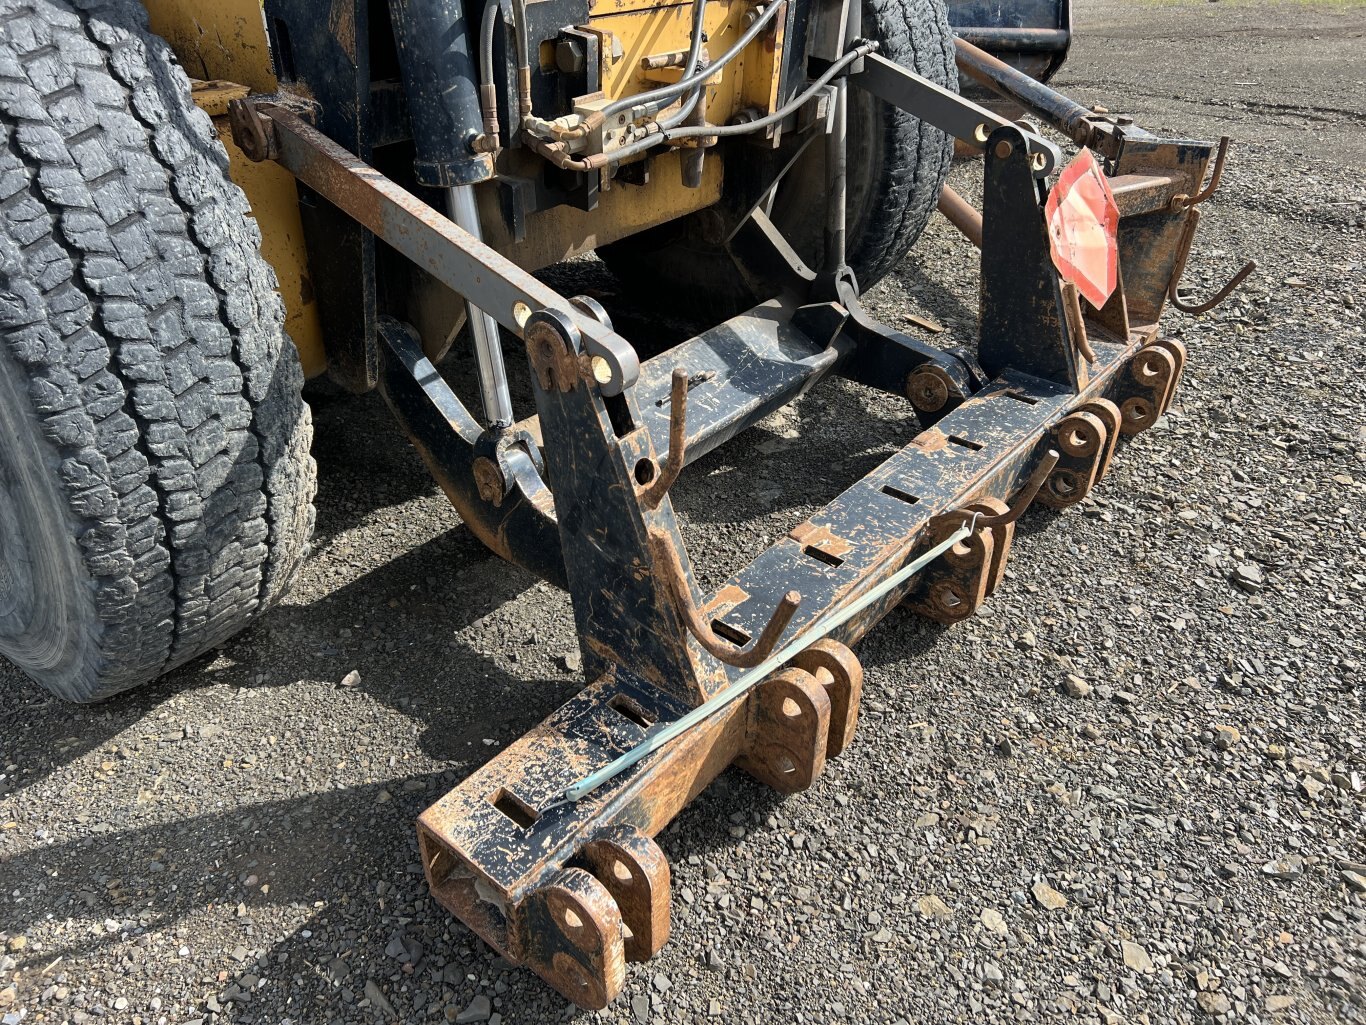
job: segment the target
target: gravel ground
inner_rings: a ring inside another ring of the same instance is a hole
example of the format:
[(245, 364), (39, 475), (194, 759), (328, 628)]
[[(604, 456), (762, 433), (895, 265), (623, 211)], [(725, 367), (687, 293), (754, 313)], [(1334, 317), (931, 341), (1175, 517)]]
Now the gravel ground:
[[(660, 837), (675, 881), (674, 938), (652, 963), (630, 967), (625, 995), (599, 1016), (577, 1012), (532, 976), (508, 966), (427, 898), (410, 823), (420, 809), (575, 692), (575, 642), (567, 598), (493, 558), (463, 529), (375, 400), (318, 402), (318, 550), (286, 604), (257, 629), (146, 690), (93, 709), (61, 705), (6, 668), (0, 691), (0, 1006), (5, 1021), (232, 1022), (539, 1021), (904, 1022), (1069, 1020), (1135, 1022), (1366, 1020), (1366, 863), (1362, 694), (1366, 386), (1360, 373), (1366, 293), (1366, 133), (1362, 5), (1080, 0), (1078, 42), (1061, 84), (1157, 130), (1242, 139), (1199, 246), (1189, 284), (1203, 296), (1252, 255), (1262, 271), (1214, 315), (1168, 321), (1193, 355), (1178, 409), (1126, 450), (1093, 501), (1065, 516), (1031, 513), (1017, 540), (1009, 579), (979, 618), (947, 632), (897, 612), (859, 648), (868, 674), (859, 739), (810, 792), (781, 800), (736, 771), (725, 774)], [(694, 466), (676, 493), (709, 583), (754, 554), (912, 435), (901, 403), (835, 382)], [(965, 246), (940, 222), (870, 302), (890, 322), (918, 310), (970, 339), (976, 273)], [(565, 270), (564, 288), (613, 290), (600, 264)], [(653, 318), (617, 303), (625, 333)], [(970, 193), (976, 168), (962, 166), (954, 182)]]

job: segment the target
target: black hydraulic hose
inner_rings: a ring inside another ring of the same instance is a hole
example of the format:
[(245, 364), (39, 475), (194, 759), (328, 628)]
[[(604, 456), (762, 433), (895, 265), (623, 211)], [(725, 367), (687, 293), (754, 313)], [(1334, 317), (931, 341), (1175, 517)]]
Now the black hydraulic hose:
[(531, 89), (530, 54), (525, 0), (511, 0), (513, 16), (518, 66), (517, 85), (519, 121), (532, 114)]
[(730, 125), (685, 126), (669, 130), (663, 136), (670, 141), (685, 138), (703, 136), (713, 136), (722, 137), (748, 134), (781, 122), (809, 101), (838, 74), (856, 60), (879, 49), (875, 41), (863, 41), (831, 64), (821, 76), (785, 105), (767, 116), (748, 122)]
[(703, 70), (694, 70), (678, 81), (640, 94), (621, 98), (602, 110), (602, 117), (608, 118), (624, 110), (646, 104), (669, 101), (696, 86), (700, 85), (730, 62), (764, 30), (784, 4), (778, 0), (774, 0), (736, 41), (728, 50)]
[(480, 25), (480, 95), (484, 134), (495, 142), (500, 132), (495, 79), (494, 56), (494, 45), (498, 16), (500, 12), (500, 0), (487, 0)]
[(691, 30), (690, 47), (683, 69), (683, 76), (686, 77), (700, 71), (699, 64), (705, 36), (705, 16), (707, 0), (694, 0), (694, 18)]

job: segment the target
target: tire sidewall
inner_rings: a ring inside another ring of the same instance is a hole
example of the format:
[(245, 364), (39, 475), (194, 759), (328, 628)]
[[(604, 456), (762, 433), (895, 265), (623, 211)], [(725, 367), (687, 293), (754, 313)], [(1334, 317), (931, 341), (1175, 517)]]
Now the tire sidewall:
[(90, 701), (92, 696), (72, 686), (85, 676), (78, 669), (98, 648), (98, 638), (89, 628), (98, 622), (94, 599), (95, 582), (86, 569), (75, 540), (78, 528), (70, 522), (66, 499), (57, 485), (58, 457), (43, 437), (27, 397), (24, 372), (7, 352), (0, 349), (0, 496), (0, 654), (20, 665), (39, 684), (69, 701)]

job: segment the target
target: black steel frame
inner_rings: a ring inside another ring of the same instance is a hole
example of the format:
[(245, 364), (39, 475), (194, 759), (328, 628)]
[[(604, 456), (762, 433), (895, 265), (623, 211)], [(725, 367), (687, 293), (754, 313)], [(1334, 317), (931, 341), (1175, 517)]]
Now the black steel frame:
[[(1075, 504), (1103, 474), (1119, 436), (1149, 427), (1170, 402), (1185, 358), (1179, 345), (1157, 339), (1157, 323), (1209, 163), (1215, 144), (1163, 139), (1095, 117), (1086, 120), (1128, 213), (1121, 236), (1122, 285), (1104, 310), (1083, 309), (1050, 260), (1044, 222), (1045, 174), (1058, 153), (1049, 143), (882, 60), (848, 81), (937, 124), (985, 152), (981, 348), (976, 356), (947, 352), (871, 320), (847, 271), (824, 277), (803, 266), (760, 210), (749, 213), (727, 242), (737, 262), (782, 285), (771, 300), (643, 363), (594, 301), (562, 297), (457, 226), (286, 104), (258, 104), (253, 111), (276, 159), (348, 222), (474, 301), (525, 343), (532, 371), (541, 443), (522, 430), (485, 432), (451, 390), (401, 319), (380, 310), (374, 324), (375, 377), (395, 415), (470, 528), (497, 553), (570, 591), (589, 687), (527, 737), (508, 748), (426, 812), (418, 825), (424, 863), (435, 896), (488, 941), (585, 1006), (603, 1006), (620, 987), (623, 958), (649, 956), (668, 935), (668, 870), (650, 839), (714, 775), (733, 761), (782, 790), (809, 783), (847, 737), (857, 713), (857, 664), (840, 653), (903, 600), (948, 623), (971, 613), (1000, 578), (1010, 543), (1010, 523), (1036, 491), (1054, 507)], [(923, 430), (912, 442), (708, 595), (696, 584), (666, 489), (678, 470), (832, 374), (908, 398)], [(565, 787), (639, 742), (653, 723), (673, 720), (730, 685), (775, 637), (794, 637), (822, 616), (880, 588), (954, 523), (975, 512), (989, 517), (951, 557), (893, 589), (802, 662), (577, 804), (559, 801)], [(1057, 107), (1053, 94), (1032, 106), (1046, 120)]]

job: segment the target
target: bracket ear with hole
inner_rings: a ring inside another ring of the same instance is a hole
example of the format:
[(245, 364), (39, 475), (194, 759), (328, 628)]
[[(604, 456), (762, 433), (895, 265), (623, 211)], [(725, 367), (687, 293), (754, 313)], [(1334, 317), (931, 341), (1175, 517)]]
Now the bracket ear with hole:
[(633, 826), (620, 825), (585, 845), (582, 856), (590, 871), (615, 900), (625, 930), (624, 953), (628, 961), (645, 961), (659, 951), (667, 941), (670, 930), (670, 870), (666, 859), (656, 843)]
[(587, 356), (594, 379), (605, 396), (616, 396), (634, 386), (639, 377), (640, 369), (639, 358), (634, 348), (614, 330), (611, 319), (604, 307), (592, 296), (580, 295), (569, 300), (575, 314), (588, 318), (592, 323), (581, 325), (582, 347)]
[(830, 702), (830, 725), (825, 754), (827, 759), (836, 757), (844, 751), (852, 742), (858, 719), (863, 679), (863, 672), (860, 662), (848, 646), (827, 636), (818, 640), (795, 657), (790, 665), (809, 673), (825, 690)]
[[(912, 611), (942, 625), (953, 625), (971, 617), (986, 600), (994, 562), (995, 539), (989, 526), (975, 531), (924, 572), (917, 595), (908, 605)], [(957, 526), (942, 521), (936, 525), (936, 535), (931, 537), (932, 542), (947, 539)]]
[(538, 888), (516, 906), (512, 926), (513, 956), (543, 977), (548, 983), (586, 1009), (605, 1008), (621, 990), (625, 979), (625, 956), (621, 913), (609, 890), (589, 872), (579, 868), (566, 868), (557, 873), (549, 884)]
[(1092, 412), (1078, 411), (1068, 415), (1054, 429), (1054, 439), (1061, 458), (1038, 494), (1038, 501), (1051, 508), (1059, 510), (1069, 508), (1081, 502), (1087, 496), (1098, 479), (1102, 463), (1107, 457), (1111, 444), (1110, 431), (1103, 419)]
[(780, 793), (794, 793), (809, 788), (824, 770), (831, 727), (831, 699), (825, 688), (808, 672), (794, 667), (779, 672), (760, 683), (749, 697), (748, 729), (744, 752), (736, 760), (737, 766)]
[(1143, 347), (1132, 359), (1127, 373), (1116, 378), (1113, 397), (1121, 412), (1121, 432), (1129, 437), (1153, 427), (1170, 406), (1186, 361), (1185, 346), (1175, 340), (1158, 339)]

